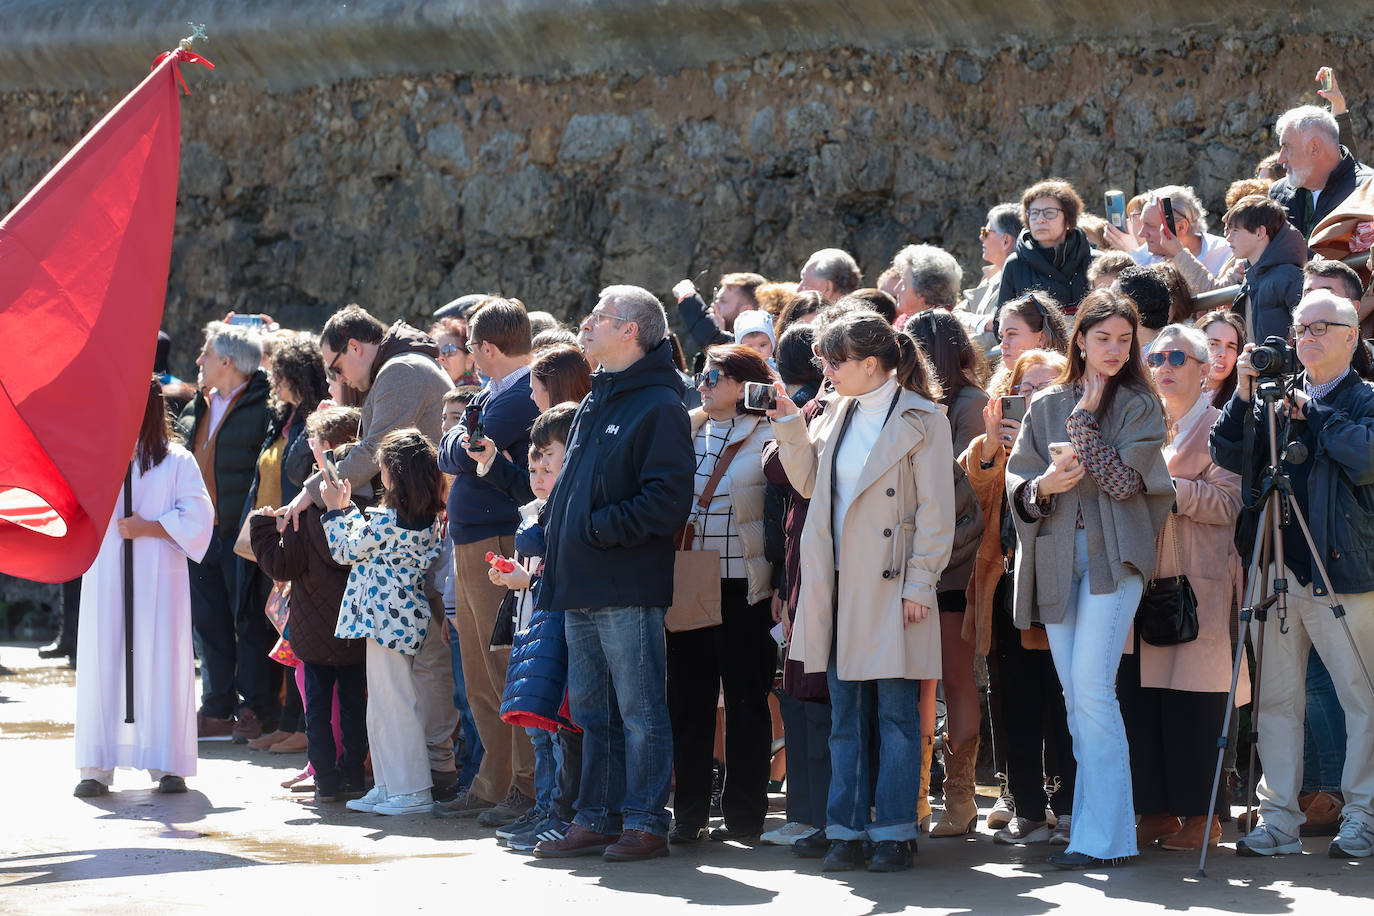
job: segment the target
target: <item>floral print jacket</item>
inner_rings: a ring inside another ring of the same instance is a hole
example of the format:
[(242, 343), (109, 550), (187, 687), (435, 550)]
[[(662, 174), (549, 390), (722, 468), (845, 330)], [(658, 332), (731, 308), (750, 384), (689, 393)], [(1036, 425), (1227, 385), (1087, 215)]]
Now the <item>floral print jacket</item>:
[(425, 576), (442, 549), (438, 520), (425, 529), (412, 529), (401, 525), (394, 510), (386, 508), (368, 508), (366, 515), (351, 504), (346, 509), (328, 512), (322, 517), (331, 555), (339, 564), (352, 564), (334, 635), (339, 638), (372, 638), (384, 647), (412, 656), (418, 652), (427, 631), (430, 609), (424, 590)]

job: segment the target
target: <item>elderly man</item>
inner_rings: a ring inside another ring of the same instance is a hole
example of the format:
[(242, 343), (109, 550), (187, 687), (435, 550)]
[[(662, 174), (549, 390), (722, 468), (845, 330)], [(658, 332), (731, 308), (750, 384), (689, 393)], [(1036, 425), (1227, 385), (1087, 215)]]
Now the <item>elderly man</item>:
[(901, 271), (901, 279), (897, 288), (897, 311), (896, 326), (902, 327), (910, 316), (931, 308), (953, 309), (958, 301), (963, 271), (951, 254), (936, 246), (922, 244), (908, 246), (898, 251), (892, 265)]
[(797, 291), (814, 290), (820, 292), (827, 302), (832, 304), (860, 287), (862, 275), (854, 258), (843, 250), (831, 248), (820, 250), (811, 255), (802, 269)]
[[(1259, 789), (1261, 822), (1236, 844), (1242, 857), (1301, 853), (1299, 792), (1302, 784), (1306, 670), (1310, 650), (1315, 647), (1330, 671), (1347, 723), (1347, 754), (1342, 783), (1345, 804), (1339, 832), (1328, 848), (1332, 858), (1368, 857), (1374, 849), (1374, 700), (1360, 663), (1374, 661), (1374, 568), (1369, 551), (1374, 539), (1374, 516), (1365, 508), (1374, 503), (1374, 389), (1351, 370), (1351, 356), (1359, 341), (1355, 307), (1349, 300), (1322, 289), (1304, 296), (1295, 312), (1292, 333), (1303, 370), (1289, 399), (1280, 407), (1292, 422), (1288, 438), (1306, 445), (1305, 461), (1289, 462), (1292, 448), (1284, 452), (1283, 467), (1292, 483), (1293, 497), (1309, 524), (1316, 555), (1323, 561), (1336, 594), (1329, 594), (1298, 525), (1292, 524), (1282, 530), (1286, 570), (1275, 570), (1289, 582), (1287, 619), (1281, 624), (1272, 608), (1264, 633), (1264, 668), (1258, 701), (1259, 751), (1265, 762), (1264, 780)], [(1263, 444), (1253, 450), (1253, 467), (1244, 468), (1244, 417), (1263, 408), (1251, 398), (1258, 374), (1251, 363), (1252, 345), (1247, 345), (1237, 362), (1238, 386), (1211, 433), (1211, 450), (1218, 465), (1234, 472), (1259, 474), (1269, 459)], [(1330, 604), (1340, 604), (1360, 656), (1356, 657)]]
[(1269, 196), (1284, 206), (1289, 220), (1307, 239), (1317, 224), (1347, 198), (1354, 190), (1374, 177), (1374, 170), (1356, 161), (1347, 148), (1340, 144), (1337, 120), (1329, 111), (1315, 106), (1303, 106), (1284, 112), (1277, 121), (1276, 132), (1280, 144), (1279, 161), (1287, 170), (1287, 175), (1270, 186)]
[(233, 552), (261, 448), (268, 432), (268, 376), (259, 368), (263, 346), (257, 333), (240, 326), (211, 322), (206, 328), (205, 343), (198, 358), (198, 391), (179, 417), (178, 429), (195, 457), (215, 509), (215, 532), (201, 562), (189, 564), (193, 629), (198, 639), (203, 675), (202, 705), (197, 718), (198, 737), (203, 740), (234, 739), (239, 744), (261, 736), (263, 720), (274, 721), (276, 708), (271, 687), (269, 626), (259, 606), (256, 613), (238, 613), (239, 558)]
[[(1207, 212), (1190, 186), (1165, 186), (1154, 190), (1142, 212), (1142, 235), (1146, 244), (1130, 254), (1138, 264), (1171, 263), (1177, 268), (1194, 295), (1211, 290), (1233, 252), (1227, 239), (1208, 233)], [(1168, 197), (1172, 208), (1175, 233), (1168, 229), (1161, 201)]]
[(996, 314), (1003, 265), (1012, 252), (1022, 228), (1019, 205), (1011, 203), (1004, 203), (993, 207), (988, 212), (985, 224), (979, 231), (982, 259), (988, 263), (982, 268), (982, 280), (976, 287), (964, 291), (963, 298), (954, 308), (953, 312), (974, 342), (986, 352), (999, 346), (996, 331)]
[(630, 286), (606, 287), (583, 329), (587, 356), (601, 365), (574, 419), (562, 470), (544, 511), (547, 550), (538, 608), (565, 611), (571, 715), (584, 733), (581, 789), (574, 823), (562, 840), (541, 841), (534, 850), (537, 857), (558, 858), (599, 855), (613, 861), (634, 861), (666, 855), (669, 815), (666, 809), (672, 763), (672, 741), (666, 696), (665, 611), (673, 601), (674, 535), (687, 521), (693, 494), (694, 456), (680, 378), (674, 366), (662, 304), (647, 290)]

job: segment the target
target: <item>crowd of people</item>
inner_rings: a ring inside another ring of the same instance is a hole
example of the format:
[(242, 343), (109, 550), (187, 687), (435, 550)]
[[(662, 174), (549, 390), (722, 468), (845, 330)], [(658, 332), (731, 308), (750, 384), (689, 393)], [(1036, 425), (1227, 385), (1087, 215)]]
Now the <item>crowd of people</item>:
[[(315, 800), (365, 813), (471, 819), (511, 849), (547, 858), (649, 859), (683, 843), (763, 840), (834, 871), (910, 869), (919, 840), (988, 834), (996, 844), (1047, 846), (1051, 864), (1068, 869), (1122, 864), (1150, 846), (1193, 851), (1218, 842), (1235, 803), (1257, 788), (1259, 814), (1238, 827), (1241, 856), (1297, 853), (1302, 835), (1329, 835), (1333, 858), (1374, 852), (1374, 701), (1361, 668), (1374, 660), (1374, 392), (1362, 327), (1374, 306), (1356, 269), (1311, 252), (1343, 226), (1352, 252), (1374, 229), (1368, 180), (1331, 110), (1305, 105), (1278, 118), (1279, 152), (1231, 186), (1219, 236), (1192, 188), (1151, 188), (1126, 201), (1120, 226), (1091, 216), (1071, 182), (1048, 178), (986, 214), (981, 282), (965, 292), (958, 260), (933, 245), (907, 245), (864, 286), (864, 272), (845, 250), (817, 250), (790, 283), (726, 272), (709, 301), (687, 280), (672, 289), (682, 341), (657, 296), (640, 286), (609, 286), (575, 327), (505, 296), (469, 295), (438, 308), (427, 332), (349, 304), (314, 333), (276, 329), (266, 316), (210, 323), (190, 391), (154, 376), (132, 469), (132, 503), (118, 508), (81, 596), (77, 796), (105, 794), (119, 765), (150, 770), (164, 792), (185, 791), (200, 740), (233, 740), (270, 752), (306, 751)], [(1294, 355), (1282, 394), (1283, 468), (1312, 533), (1282, 529), (1285, 569), (1246, 571), (1257, 522), (1255, 492), (1270, 457), (1246, 427), (1266, 428), (1256, 343), (1287, 337)], [(1263, 782), (1248, 787), (1229, 703), (1250, 704), (1252, 665), (1231, 674), (1238, 640), (1264, 646), (1255, 712)], [(132, 538), (137, 575), (132, 726), (125, 717), (120, 548)], [(1248, 575), (1289, 582), (1286, 620), (1242, 625)], [(978, 760), (990, 760), (1002, 786), (990, 810), (975, 803)], [(770, 794), (785, 789), (786, 823), (765, 833)], [(1236, 283), (1235, 301), (1210, 309), (1198, 297)], [(201, 704), (193, 701), (192, 642), (201, 664)], [(1212, 776), (1226, 723), (1224, 780)], [(190, 397), (169, 422), (168, 398)]]

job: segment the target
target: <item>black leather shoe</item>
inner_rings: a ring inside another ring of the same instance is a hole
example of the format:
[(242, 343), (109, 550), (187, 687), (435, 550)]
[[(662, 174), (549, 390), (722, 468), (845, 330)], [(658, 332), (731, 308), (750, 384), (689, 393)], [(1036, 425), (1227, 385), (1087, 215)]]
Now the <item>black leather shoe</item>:
[(822, 861), (821, 871), (826, 872), (850, 871), (864, 866), (865, 858), (862, 840), (833, 840)]
[(744, 829), (739, 829), (728, 826), (720, 826), (710, 831), (709, 836), (710, 840), (715, 841), (744, 840), (758, 839), (762, 832), (762, 828)]
[(169, 774), (161, 777), (159, 781), (157, 791), (163, 794), (179, 794), (187, 792), (187, 786), (183, 777)]
[(445, 786), (432, 789), (432, 797), (435, 802), (445, 802), (452, 801), (464, 788), (456, 780)]
[(74, 797), (83, 798), (87, 798), (103, 796), (109, 794), (109, 787), (105, 784), (95, 779), (83, 779), (78, 783), (73, 792)]
[(910, 841), (899, 841), (885, 840), (878, 842), (867, 870), (871, 872), (896, 872), (910, 869), (912, 865), (915, 843)]
[(1093, 868), (1108, 868), (1123, 864), (1132, 857), (1123, 857), (1104, 859), (1092, 856), (1079, 852), (1055, 852), (1048, 857), (1048, 862), (1055, 867), (1064, 870), (1081, 870)]
[(709, 834), (708, 830), (705, 826), (695, 827), (690, 827), (680, 824), (675, 824), (669, 833), (668, 842), (673, 845), (687, 845), (697, 843), (708, 838)]
[(824, 827), (796, 841), (791, 847), (793, 856), (808, 859), (818, 859), (824, 857), (830, 847), (830, 841), (826, 837)]

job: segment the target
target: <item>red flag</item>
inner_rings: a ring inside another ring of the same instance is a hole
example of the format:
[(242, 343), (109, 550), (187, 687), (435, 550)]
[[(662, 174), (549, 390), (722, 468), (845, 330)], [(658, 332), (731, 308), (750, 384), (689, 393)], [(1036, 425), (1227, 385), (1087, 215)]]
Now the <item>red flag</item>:
[(0, 224), (0, 493), (0, 572), (40, 581), (61, 582), (83, 574), (96, 556), (137, 438), (164, 303), (173, 230), (180, 147), (179, 61), (191, 59), (184, 51), (164, 56), (145, 80), (98, 123)]

